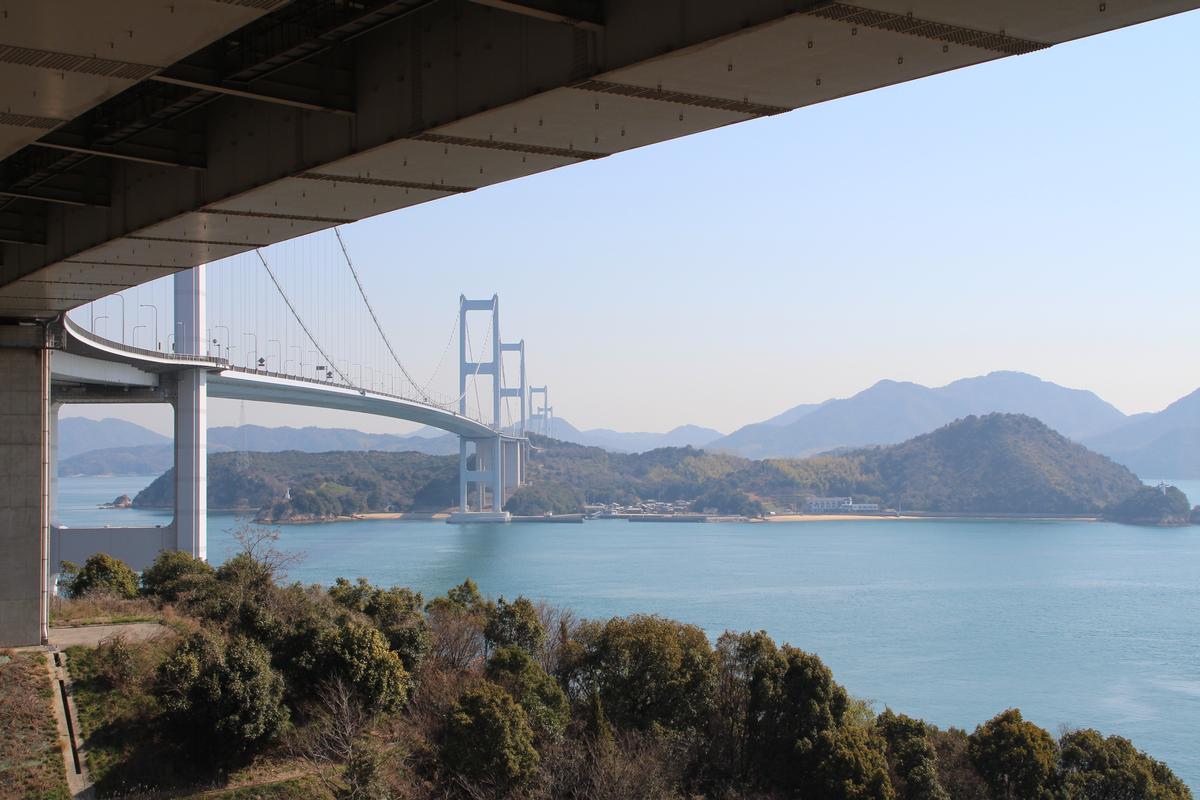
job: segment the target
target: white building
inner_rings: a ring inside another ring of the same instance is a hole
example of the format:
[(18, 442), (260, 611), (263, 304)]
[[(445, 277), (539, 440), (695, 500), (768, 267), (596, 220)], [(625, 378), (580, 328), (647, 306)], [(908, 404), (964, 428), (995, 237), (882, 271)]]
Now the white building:
[(809, 513), (856, 513), (879, 512), (879, 503), (854, 503), (852, 497), (812, 497), (807, 502), (806, 508)]
[(846, 511), (853, 502), (851, 497), (813, 497), (808, 500), (806, 506), (808, 513), (841, 513)]

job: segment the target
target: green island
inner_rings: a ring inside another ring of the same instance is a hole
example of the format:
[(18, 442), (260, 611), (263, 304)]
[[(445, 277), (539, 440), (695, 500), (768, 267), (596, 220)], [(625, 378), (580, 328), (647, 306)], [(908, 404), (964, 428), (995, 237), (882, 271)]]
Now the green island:
[[(332, 587), (285, 582), (289, 556), (275, 549), (279, 532), (247, 524), (237, 534), (241, 551), (216, 569), (181, 552), (165, 552), (139, 577), (118, 560), (99, 554), (70, 572), (57, 611), (69, 619), (71, 604), (153, 612), (164, 622), (161, 635), (137, 643), (115, 635), (94, 646), (67, 650), (89, 769), (99, 797), (320, 798), (324, 799), (511, 800), (1008, 800), (1012, 798), (1188, 800), (1193, 795), (1169, 768), (1123, 738), (1089, 729), (1063, 730), (1056, 737), (1009, 708), (971, 730), (944, 729), (849, 695), (817, 655), (772, 640), (765, 632), (727, 632), (712, 642), (700, 628), (650, 614), (591, 621), (524, 597), (487, 599), (470, 579), (430, 600), (409, 589), (338, 579)], [(28, 764), (45, 762), (37, 748), (24, 749)], [(31, 716), (19, 722), (39, 731), (46, 721)]]
[[(517, 515), (567, 514), (580, 511), (585, 504), (629, 504), (650, 500), (687, 504), (696, 511), (751, 517), (794, 509), (804, 497), (844, 496), (904, 513), (1105, 517), (1129, 523), (1177, 525), (1200, 519), (1200, 512), (1188, 512), (1187, 498), (1173, 488), (1170, 503), (1159, 503), (1132, 471), (1062, 436), (1034, 418), (1009, 413), (967, 417), (897, 445), (857, 449), (806, 458), (755, 460), (683, 446), (625, 455), (533, 435), (528, 484), (512, 495), (505, 508)], [(366, 513), (433, 513), (453, 505), (457, 489), (456, 457), (379, 451), (312, 453), (218, 453), (210, 456), (209, 499), (211, 507), (251, 512), (268, 523), (343, 518)], [(174, 481), (170, 470), (136, 496), (134, 506), (170, 507)]]

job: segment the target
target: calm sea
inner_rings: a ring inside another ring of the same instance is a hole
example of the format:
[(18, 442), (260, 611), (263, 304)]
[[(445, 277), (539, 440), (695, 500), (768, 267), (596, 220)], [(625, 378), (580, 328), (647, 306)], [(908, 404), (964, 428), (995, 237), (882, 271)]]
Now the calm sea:
[[(1010, 706), (1048, 729), (1087, 726), (1122, 735), (1170, 765), (1194, 790), (1200, 790), (1200, 528), (1158, 529), (1078, 522), (894, 520), (860, 522), (680, 525), (595, 521), (579, 525), (450, 526), (442, 523), (371, 521), (282, 527), (282, 547), (307, 554), (289, 573), (295, 581), (329, 583), (337, 576), (364, 576), (377, 583), (407, 585), (433, 596), (470, 576), (491, 596), (525, 594), (595, 618), (649, 611), (697, 624), (714, 636), (727, 629), (758, 629), (821, 656), (853, 694), (938, 724), (970, 728)], [(58, 493), (58, 518), (66, 524), (162, 524), (169, 515), (133, 510), (97, 510), (95, 506), (122, 493), (134, 494), (152, 478), (63, 478)], [(212, 516), (208, 552), (215, 563), (229, 555), (234, 517)], [(1200, 503), (1200, 481), (1172, 481)]]

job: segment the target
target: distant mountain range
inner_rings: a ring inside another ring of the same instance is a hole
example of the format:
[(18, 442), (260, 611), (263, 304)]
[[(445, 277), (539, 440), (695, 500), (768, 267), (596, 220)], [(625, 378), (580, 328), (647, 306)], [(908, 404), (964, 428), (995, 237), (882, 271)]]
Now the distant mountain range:
[[(623, 432), (604, 428), (580, 430), (562, 418), (555, 420), (554, 438), (620, 453), (637, 453), (665, 447), (695, 447), (753, 458), (795, 458), (848, 448), (894, 444), (931, 431), (962, 417), (996, 412), (1025, 414), (1150, 478), (1200, 478), (1200, 389), (1159, 412), (1127, 416), (1090, 391), (1066, 388), (1021, 372), (995, 372), (934, 388), (913, 383), (884, 380), (848, 398), (795, 406), (769, 419), (746, 426), (726, 436), (710, 428), (686, 424), (665, 433)], [(60, 422), (60, 474), (152, 474), (170, 466), (170, 439), (124, 420), (67, 418)], [(281, 428), (251, 426), (210, 428), (208, 440), (214, 453), (225, 450), (329, 452), (358, 450), (411, 451), (434, 455), (456, 453), (457, 438), (425, 428), (410, 436), (371, 434), (349, 429)]]
[[(126, 421), (111, 418), (100, 421), (67, 417), (60, 422), (60, 448), (59, 475), (139, 475), (160, 473), (172, 466), (173, 448), (170, 439)], [(434, 437), (415, 435), (372, 434), (350, 429), (276, 427), (272, 428), (255, 425), (213, 427), (208, 430), (210, 452), (245, 451), (260, 452), (298, 451), (312, 453), (317, 452), (374, 450), (390, 452), (410, 451), (433, 455), (446, 455), (459, 452), (457, 437), (444, 433)], [(109, 446), (109, 442), (121, 440), (115, 434), (125, 437), (124, 441), (147, 441), (123, 446)]]
[(614, 452), (625, 453), (638, 453), (664, 447), (701, 447), (723, 435), (717, 430), (693, 425), (682, 425), (664, 433), (642, 432), (622, 432), (603, 428), (580, 430), (564, 419), (558, 418), (553, 421), (553, 436), (557, 439), (583, 445), (598, 447)]
[(1143, 477), (1160, 478), (1200, 478), (1200, 388), (1156, 413), (1135, 415), (1128, 418), (1124, 424), (1110, 431), (1083, 439), (1083, 444), (1126, 465)]
[(114, 418), (95, 420), (79, 417), (62, 417), (58, 426), (58, 457), (60, 461), (85, 452), (110, 448), (125, 448), (146, 445), (170, 445), (171, 437), (164, 436), (134, 423)]
[(1089, 391), (1068, 389), (1021, 372), (994, 372), (986, 376), (964, 379), (936, 389), (913, 383), (884, 380), (849, 398), (830, 400), (818, 405), (798, 406), (773, 419), (745, 427), (707, 444), (709, 448), (753, 458), (778, 457), (801, 457), (844, 447), (893, 444), (933, 430), (959, 418), (995, 412), (1018, 413), (1035, 417), (1073, 440), (1112, 429), (1127, 420), (1124, 414)]

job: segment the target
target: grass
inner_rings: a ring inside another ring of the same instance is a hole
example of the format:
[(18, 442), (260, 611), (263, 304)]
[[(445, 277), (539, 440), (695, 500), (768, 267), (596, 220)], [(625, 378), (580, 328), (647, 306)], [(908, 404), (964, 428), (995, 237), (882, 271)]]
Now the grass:
[(294, 778), (271, 783), (258, 783), (253, 785), (205, 791), (185, 797), (208, 800), (327, 800), (328, 794), (314, 778)]
[(153, 776), (155, 759), (147, 757), (155, 748), (156, 730), (145, 722), (157, 709), (156, 700), (144, 690), (155, 645), (139, 643), (128, 645), (135, 657), (136, 677), (123, 688), (113, 688), (99, 675), (95, 648), (81, 646), (67, 649), (67, 665), (72, 677), (75, 703), (91, 776), (102, 796), (112, 790), (145, 784)]
[(78, 599), (56, 597), (51, 600), (50, 623), (56, 626), (114, 624), (133, 622), (158, 621), (162, 619), (163, 615), (157, 604), (148, 598), (122, 599), (109, 595), (94, 594)]
[(0, 800), (66, 800), (70, 798), (52, 705), (55, 701), (54, 689), (41, 652), (17, 653), (0, 649), (0, 773)]

